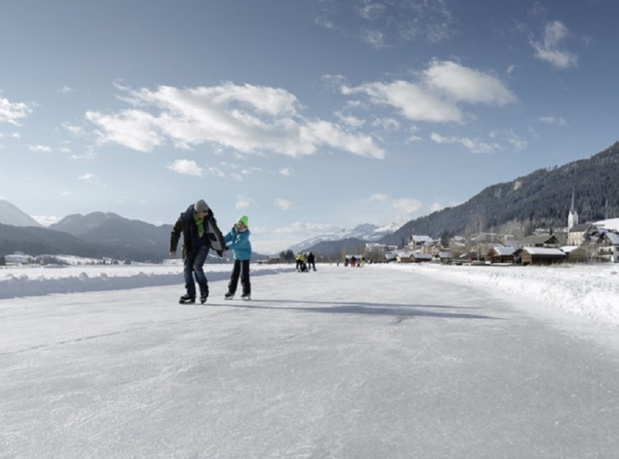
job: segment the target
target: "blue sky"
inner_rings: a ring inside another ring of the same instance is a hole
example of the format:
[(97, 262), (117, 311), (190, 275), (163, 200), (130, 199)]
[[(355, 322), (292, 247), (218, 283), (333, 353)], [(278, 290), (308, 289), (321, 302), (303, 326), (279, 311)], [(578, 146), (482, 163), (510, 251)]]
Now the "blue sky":
[(46, 225), (71, 214), (103, 211), (156, 224), (172, 223), (189, 204), (203, 197), (214, 210), (221, 228), (228, 229), (241, 214), (248, 214), (255, 251), (272, 254), (310, 237), (363, 223), (401, 224), (445, 207), (461, 204), (489, 185), (594, 155), (618, 140), (616, 108), (619, 104), (619, 62), (617, 58), (619, 3), (611, 0), (540, 1), (450, 0), (337, 1), (331, 0), (119, 1), (11, 0), (2, 3), (0, 28), (0, 196)]

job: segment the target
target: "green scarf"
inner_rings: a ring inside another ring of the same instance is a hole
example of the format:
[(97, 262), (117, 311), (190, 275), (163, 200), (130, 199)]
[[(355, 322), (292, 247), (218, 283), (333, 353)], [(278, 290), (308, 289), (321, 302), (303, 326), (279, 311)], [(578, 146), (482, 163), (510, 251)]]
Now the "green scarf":
[(204, 226), (204, 219), (198, 217), (198, 216), (195, 212), (194, 215), (194, 220), (196, 224), (198, 231), (199, 238), (203, 236), (205, 231)]

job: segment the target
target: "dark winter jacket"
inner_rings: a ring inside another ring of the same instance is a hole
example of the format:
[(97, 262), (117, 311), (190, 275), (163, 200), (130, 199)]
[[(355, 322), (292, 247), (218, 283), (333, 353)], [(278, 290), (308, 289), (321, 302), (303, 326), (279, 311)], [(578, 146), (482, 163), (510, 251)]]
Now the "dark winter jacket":
[(233, 227), (226, 235), (224, 238), (227, 248), (233, 251), (233, 259), (242, 261), (251, 259), (252, 249), (249, 238), (250, 234), (250, 230), (246, 229), (242, 231), (237, 231), (236, 227)]
[[(180, 215), (171, 232), (170, 245), (170, 252), (176, 252), (181, 233), (183, 234), (183, 254), (189, 253), (197, 251), (200, 247), (215, 248), (220, 255), (224, 246), (223, 236), (217, 225), (212, 209), (204, 220), (204, 232), (202, 236), (199, 235), (198, 227), (194, 217), (195, 213), (193, 204), (185, 212)], [(212, 232), (207, 231), (209, 224)]]

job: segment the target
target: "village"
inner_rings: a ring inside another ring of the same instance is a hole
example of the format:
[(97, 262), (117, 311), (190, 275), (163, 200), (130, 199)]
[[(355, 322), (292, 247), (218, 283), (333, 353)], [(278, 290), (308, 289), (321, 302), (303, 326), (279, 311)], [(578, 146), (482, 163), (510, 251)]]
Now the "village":
[(578, 223), (579, 218), (572, 198), (572, 204), (568, 217), (567, 226), (560, 230), (537, 229), (530, 235), (518, 241), (514, 236), (480, 232), (467, 238), (459, 236), (451, 238), (446, 245), (440, 241), (424, 235), (412, 235), (404, 248), (400, 248), (378, 244), (366, 244), (364, 259), (370, 262), (386, 262), (409, 263), (435, 262), (448, 264), (493, 265), (546, 265), (560, 263), (619, 263), (619, 218), (597, 222)]
[[(478, 232), (467, 236), (455, 236), (448, 239), (431, 237), (427, 235), (411, 235), (403, 246), (390, 245), (376, 242), (366, 243), (362, 249), (350, 252), (345, 249), (335, 258), (320, 254), (316, 258), (321, 262), (336, 262), (348, 267), (362, 267), (367, 263), (435, 263), (455, 265), (476, 265), (481, 266), (544, 265), (586, 263), (619, 263), (619, 217), (593, 222), (579, 223), (579, 216), (575, 206), (573, 193), (566, 226), (558, 229), (537, 228), (527, 237), (519, 238), (513, 235), (490, 232)], [(281, 256), (272, 256), (265, 260), (258, 260), (259, 264), (270, 264), (288, 261)]]

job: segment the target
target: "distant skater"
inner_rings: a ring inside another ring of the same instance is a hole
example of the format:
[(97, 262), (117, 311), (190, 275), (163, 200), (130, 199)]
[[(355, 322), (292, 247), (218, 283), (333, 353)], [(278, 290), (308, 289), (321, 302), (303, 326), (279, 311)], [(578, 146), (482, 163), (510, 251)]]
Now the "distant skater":
[(297, 256), (296, 259), (296, 268), (298, 272), (307, 272), (306, 258), (304, 254), (300, 252)]
[(233, 299), (237, 289), (239, 278), (240, 277), (242, 292), (241, 298), (244, 300), (251, 300), (250, 263), (252, 253), (252, 249), (250, 241), (250, 231), (248, 227), (248, 217), (244, 215), (239, 218), (237, 222), (224, 238), (227, 248), (233, 251), (234, 264), (233, 268), (228, 286), (228, 291), (225, 295), (225, 299), (229, 300)]
[(311, 269), (313, 269), (313, 271), (316, 271), (315, 262), (315, 257), (313, 253), (311, 252), (310, 251), (307, 257), (308, 271)]

